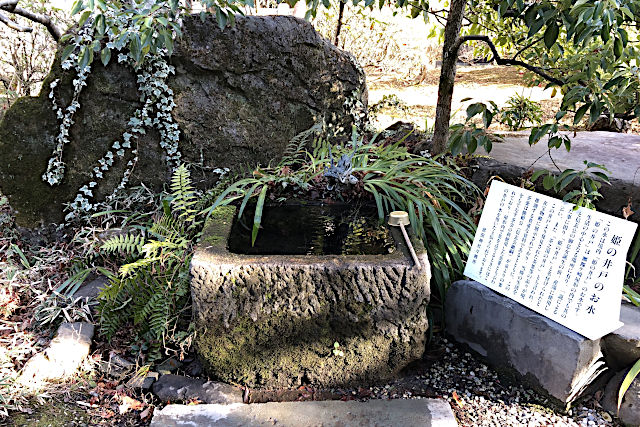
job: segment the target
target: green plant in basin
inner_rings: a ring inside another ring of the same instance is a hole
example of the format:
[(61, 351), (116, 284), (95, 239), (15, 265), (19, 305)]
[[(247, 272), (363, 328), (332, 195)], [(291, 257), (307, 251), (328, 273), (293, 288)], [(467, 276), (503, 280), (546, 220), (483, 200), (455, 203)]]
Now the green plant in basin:
[[(395, 210), (404, 210), (408, 212), (416, 234), (423, 240), (428, 250), (433, 267), (433, 278), (442, 301), (450, 283), (462, 273), (465, 259), (474, 236), (475, 223), (466, 210), (480, 194), (476, 186), (459, 174), (455, 166), (441, 163), (434, 159), (410, 153), (402, 145), (403, 139), (391, 145), (376, 144), (374, 136), (368, 143), (354, 132), (351, 143), (344, 146), (332, 146), (328, 141), (317, 140), (310, 151), (304, 150), (301, 145), (288, 153), (284, 160), (274, 167), (257, 168), (250, 177), (241, 179), (231, 184), (206, 211), (210, 213), (220, 206), (236, 202), (240, 204), (239, 213), (240, 217), (251, 199), (257, 199), (253, 225), (252, 238), (254, 243), (259, 231), (264, 205), (268, 197), (273, 200), (282, 200), (288, 197), (310, 197), (312, 193), (323, 194), (328, 198), (350, 202), (357, 201), (370, 201), (376, 205), (379, 218), (381, 222), (389, 212)], [(333, 191), (327, 191), (327, 181), (324, 173), (332, 158), (337, 158), (345, 154), (351, 156), (352, 174), (358, 181)]]

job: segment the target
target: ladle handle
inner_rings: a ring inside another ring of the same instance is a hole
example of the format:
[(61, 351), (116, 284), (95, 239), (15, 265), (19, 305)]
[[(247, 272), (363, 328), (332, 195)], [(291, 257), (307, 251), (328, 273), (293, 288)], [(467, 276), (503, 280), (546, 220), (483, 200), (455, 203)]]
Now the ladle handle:
[(405, 229), (404, 224), (400, 223), (400, 227), (410, 252), (415, 263), (418, 269), (421, 269), (421, 265), (416, 254), (411, 242)]

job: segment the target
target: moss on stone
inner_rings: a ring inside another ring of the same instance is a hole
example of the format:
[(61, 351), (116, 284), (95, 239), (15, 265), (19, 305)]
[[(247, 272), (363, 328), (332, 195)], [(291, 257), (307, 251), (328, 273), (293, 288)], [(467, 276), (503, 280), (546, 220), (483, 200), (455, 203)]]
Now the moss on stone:
[(226, 237), (228, 234), (235, 215), (236, 209), (234, 206), (226, 205), (228, 206), (219, 206), (210, 214), (203, 228), (202, 236), (200, 242), (200, 247), (210, 247), (223, 249), (226, 245)]
[[(254, 321), (247, 316), (237, 318), (229, 329), (213, 324), (200, 324), (196, 346), (207, 371), (226, 381), (235, 382), (252, 386), (297, 386), (306, 382), (337, 387), (385, 380), (396, 374), (399, 368), (394, 365), (396, 352), (402, 354), (408, 349), (399, 347), (384, 337), (376, 334), (369, 322), (365, 320), (357, 324), (330, 314), (326, 311), (311, 318), (300, 318), (282, 311)], [(332, 352), (337, 341), (344, 356), (336, 355)], [(368, 309), (364, 303), (360, 311), (365, 313)]]
[(10, 416), (10, 420), (9, 424), (16, 427), (20, 426), (29, 427), (64, 427), (76, 425), (88, 425), (90, 420), (88, 414), (83, 410), (75, 406), (61, 402), (53, 402), (48, 404), (37, 406), (32, 414), (20, 413), (16, 413)]
[[(335, 117), (337, 126), (345, 130), (344, 137), (348, 137), (353, 119), (344, 101), (357, 91), (366, 92), (363, 72), (344, 54), (322, 39), (309, 24), (291, 17), (248, 17), (240, 19), (232, 32), (223, 32), (212, 18), (202, 21), (196, 17), (185, 17), (183, 37), (178, 41), (170, 62), (176, 67), (176, 72), (166, 82), (176, 95), (173, 117), (180, 130), (180, 151), (185, 162), (201, 163), (204, 171), (226, 166), (235, 170), (280, 158), (292, 137), (312, 126), (314, 116), (319, 120)], [(97, 58), (80, 97), (80, 106), (70, 130), (71, 138), (64, 150), (63, 161), (69, 166), (62, 184), (51, 188), (40, 180), (52, 152), (59, 126), (48, 97), (52, 80), (61, 79), (55, 90), (57, 104), (64, 107), (71, 103), (75, 71), (61, 69), (61, 53), (65, 46), (60, 45), (50, 72), (38, 97), (20, 100), (9, 109), (0, 125), (0, 186), (17, 212), (17, 224), (30, 227), (63, 220), (63, 206), (74, 199), (80, 187), (86, 183), (98, 161), (127, 130), (130, 117), (141, 104), (135, 77), (131, 70), (113, 60), (105, 68)], [(165, 153), (159, 145), (159, 134), (154, 128), (138, 139), (139, 159), (130, 180), (132, 187), (141, 183), (158, 192), (171, 174)], [(103, 200), (119, 183), (129, 157), (118, 160), (93, 189), (96, 201)], [(199, 188), (212, 187), (217, 179), (217, 174), (203, 174), (197, 181)], [(333, 81), (340, 81), (343, 87), (337, 94), (328, 91)], [(366, 112), (366, 98), (363, 94), (361, 111)]]

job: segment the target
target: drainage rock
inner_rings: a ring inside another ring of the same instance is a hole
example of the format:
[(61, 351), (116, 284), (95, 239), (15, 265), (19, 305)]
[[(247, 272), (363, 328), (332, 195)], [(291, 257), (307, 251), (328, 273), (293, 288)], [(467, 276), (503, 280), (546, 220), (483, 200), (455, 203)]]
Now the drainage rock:
[(447, 330), (455, 340), (468, 346), (485, 357), (497, 370), (521, 379), (533, 388), (545, 393), (562, 402), (568, 402), (574, 400), (586, 384), (603, 368), (602, 355), (600, 351), (600, 340), (589, 340), (563, 326), (552, 321), (474, 281), (458, 281), (452, 285), (447, 295), (445, 311)]

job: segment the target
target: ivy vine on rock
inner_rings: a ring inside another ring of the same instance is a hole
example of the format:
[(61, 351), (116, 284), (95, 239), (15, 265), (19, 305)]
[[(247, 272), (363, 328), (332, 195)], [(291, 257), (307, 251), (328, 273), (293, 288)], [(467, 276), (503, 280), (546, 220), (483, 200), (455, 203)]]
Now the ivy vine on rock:
[[(174, 169), (178, 166), (181, 156), (178, 145), (180, 133), (177, 123), (173, 120), (172, 113), (175, 104), (172, 91), (167, 84), (168, 77), (175, 72), (175, 68), (168, 64), (165, 57), (169, 52), (164, 48), (146, 52), (144, 61), (140, 60), (140, 51), (128, 49), (122, 34), (138, 34), (140, 30), (139, 23), (132, 20), (130, 15), (117, 13), (109, 8), (104, 12), (81, 20), (83, 25), (74, 36), (65, 35), (65, 39), (71, 43), (64, 49), (62, 67), (64, 71), (73, 68), (77, 77), (72, 81), (73, 91), (72, 99), (66, 108), (60, 107), (55, 96), (55, 89), (60, 83), (59, 78), (51, 83), (49, 96), (52, 100), (53, 107), (60, 124), (55, 146), (46, 171), (41, 178), (51, 186), (61, 184), (65, 173), (65, 165), (63, 161), (64, 146), (69, 142), (71, 127), (74, 123), (74, 116), (80, 107), (79, 98), (91, 70), (92, 54), (87, 53), (87, 46), (92, 46), (95, 41), (107, 36), (106, 48), (102, 51), (101, 60), (105, 66), (110, 62), (112, 48), (118, 52), (117, 61), (131, 68), (136, 75), (141, 104), (128, 121), (127, 128), (120, 139), (113, 142), (111, 146), (92, 171), (90, 180), (80, 188), (74, 200), (69, 203), (66, 221), (76, 218), (81, 214), (95, 210), (97, 205), (92, 200), (94, 196), (94, 189), (107, 171), (118, 161), (124, 161), (128, 151), (131, 155), (119, 184), (105, 200), (108, 203), (126, 186), (138, 160), (138, 138), (151, 128), (157, 129), (160, 136), (159, 144), (165, 151), (169, 165)], [(100, 50), (97, 44), (95, 50)]]

